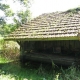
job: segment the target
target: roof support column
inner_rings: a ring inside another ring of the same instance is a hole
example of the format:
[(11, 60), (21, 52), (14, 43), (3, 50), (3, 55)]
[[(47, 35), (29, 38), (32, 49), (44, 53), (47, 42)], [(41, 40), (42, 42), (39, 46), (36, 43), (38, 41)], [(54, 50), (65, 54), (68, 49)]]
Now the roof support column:
[(20, 44), (20, 54), (22, 54), (22, 56), (25, 52), (25, 47), (24, 49), (25, 45), (24, 47), (24, 41), (20, 41), (19, 46)]

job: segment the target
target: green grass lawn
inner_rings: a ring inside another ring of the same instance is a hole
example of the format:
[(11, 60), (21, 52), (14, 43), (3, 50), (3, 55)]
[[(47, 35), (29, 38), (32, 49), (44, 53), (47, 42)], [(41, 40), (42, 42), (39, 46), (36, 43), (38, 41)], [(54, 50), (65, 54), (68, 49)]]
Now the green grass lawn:
[(20, 65), (18, 61), (10, 61), (5, 59), (1, 57), (0, 58), (0, 80), (80, 80), (80, 70), (75, 68), (76, 67), (70, 67), (67, 69), (65, 69), (59, 68), (57, 66), (54, 67), (57, 67), (57, 68), (55, 68), (49, 64), (44, 64), (46, 65), (42, 64), (39, 64), (35, 63), (27, 62), (26, 66), (24, 68), (20, 67)]

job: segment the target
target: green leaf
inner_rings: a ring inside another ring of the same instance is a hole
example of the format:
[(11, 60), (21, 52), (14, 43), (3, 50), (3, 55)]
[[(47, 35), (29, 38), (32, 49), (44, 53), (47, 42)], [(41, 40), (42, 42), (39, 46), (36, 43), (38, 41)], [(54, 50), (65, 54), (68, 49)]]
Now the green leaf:
[(9, 17), (15, 16), (14, 15), (14, 14), (12, 10), (9, 9), (5, 11), (5, 15)]

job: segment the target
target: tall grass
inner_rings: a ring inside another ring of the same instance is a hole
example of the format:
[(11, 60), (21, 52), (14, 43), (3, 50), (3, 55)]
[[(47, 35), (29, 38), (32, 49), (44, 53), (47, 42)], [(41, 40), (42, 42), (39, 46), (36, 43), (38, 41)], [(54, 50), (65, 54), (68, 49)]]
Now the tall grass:
[[(27, 68), (22, 68), (19, 66), (19, 62), (9, 62), (11, 63), (0, 64), (2, 67), (0, 68), (0, 72), (1, 76), (0, 74), (0, 80), (44, 80), (47, 78), (49, 80), (51, 80), (52, 76), (51, 74), (46, 71), (45, 70), (45, 69), (40, 66), (39, 65), (39, 69), (37, 66), (37, 70), (34, 66), (33, 68), (31, 64), (29, 64), (25, 67)], [(6, 78), (7, 79), (5, 79), (5, 78)]]
[(45, 64), (39, 63), (35, 64), (37, 63), (27, 62), (27, 64), (25, 68), (22, 68), (19, 64), (19, 62), (15, 61), (16, 62), (12, 62), (8, 60), (8, 62), (3, 58), (1, 59), (0, 57), (0, 61), (3, 61), (1, 62), (0, 63), (0, 80), (80, 80), (80, 70), (77, 68), (73, 66), (69, 67), (65, 69), (64, 67), (64, 70), (61, 66), (61, 68), (59, 67), (55, 68), (57, 67), (53, 68), (54, 67), (50, 65), (52, 64)]

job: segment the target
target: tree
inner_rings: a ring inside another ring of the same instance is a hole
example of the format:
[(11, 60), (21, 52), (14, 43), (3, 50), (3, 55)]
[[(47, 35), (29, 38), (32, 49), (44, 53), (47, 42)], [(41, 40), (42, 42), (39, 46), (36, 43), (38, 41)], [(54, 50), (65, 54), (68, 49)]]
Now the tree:
[[(3, 11), (5, 16), (0, 16), (0, 34), (4, 34), (2, 35), (9, 33), (13, 31), (17, 28), (22, 24), (25, 24), (30, 18), (30, 11), (29, 9), (30, 5), (30, 1), (32, 0), (13, 0), (13, 4), (18, 3), (21, 5), (21, 9), (15, 12), (13, 10), (10, 5), (5, 3), (6, 1), (10, 1), (8, 0), (0, 0), (0, 10)], [(13, 21), (13, 24), (7, 24), (7, 22), (10, 17)]]

